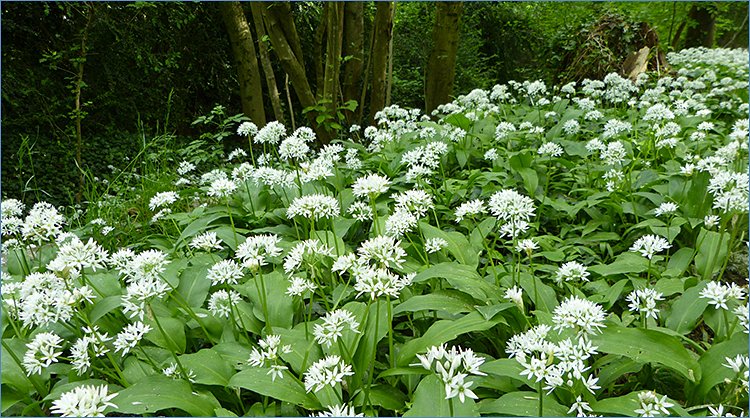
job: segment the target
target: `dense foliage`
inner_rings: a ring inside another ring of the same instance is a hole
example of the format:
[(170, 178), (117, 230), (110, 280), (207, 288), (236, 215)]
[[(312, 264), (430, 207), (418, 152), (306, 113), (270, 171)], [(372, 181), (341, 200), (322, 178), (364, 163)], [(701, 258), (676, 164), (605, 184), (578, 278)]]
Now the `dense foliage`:
[[(262, 128), (219, 107), (194, 123), (207, 131), (175, 162), (164, 161), (146, 175), (125, 171), (98, 203), (68, 217), (43, 201), (27, 208), (15, 198), (2, 201), (3, 266), (2, 299), (2, 406), (4, 415), (48, 415), (155, 414), (171, 416), (300, 415), (472, 416), (505, 415), (744, 416), (748, 402), (748, 317), (747, 284), (748, 143), (747, 50), (690, 49), (669, 55), (674, 75), (644, 73), (634, 82), (616, 75), (553, 87), (541, 81), (510, 82), (472, 91), (428, 115), (392, 105), (378, 113), (376, 126), (352, 126), (347, 139), (314, 151), (315, 132), (305, 126), (293, 131), (275, 121)], [(243, 145), (224, 155), (222, 143), (239, 136)]]
[[(58, 205), (96, 201), (89, 188), (96, 186), (94, 178), (111, 180), (120, 174), (112, 168), (148, 175), (149, 157), (158, 147), (180, 148), (197, 134), (191, 121), (222, 103), (230, 114), (240, 113), (237, 74), (227, 33), (215, 3), (83, 2), (7, 2), (2, 4), (2, 172), (4, 193), (29, 203), (43, 199)], [(612, 30), (630, 33), (644, 21), (657, 31), (666, 51), (682, 23), (686, 22), (691, 3), (624, 3), (466, 2), (460, 24), (454, 94), (465, 94), (476, 88), (487, 89), (510, 80), (541, 79), (548, 83), (566, 80), (569, 58), (585, 44), (585, 33), (602, 17), (612, 17), (620, 25)], [(435, 4), (431, 2), (399, 3), (395, 10), (391, 101), (402, 106), (424, 108), (425, 68), (430, 49)], [(729, 2), (716, 4), (716, 46), (747, 47), (747, 2)], [(312, 74), (317, 59), (315, 43), (323, 7), (318, 2), (292, 2), (293, 16), (299, 32), (307, 73)], [(284, 112), (303, 120), (302, 109), (294, 92), (290, 92), (291, 105), (286, 101), (285, 73), (274, 58), (273, 65)], [(365, 48), (369, 48), (375, 6), (368, 2), (364, 14)], [(82, 137), (80, 167), (76, 167), (75, 117), (82, 116)], [(79, 65), (83, 65), (81, 109), (76, 111), (74, 93)], [(594, 50), (589, 61), (608, 66), (624, 56), (603, 60), (608, 51)], [(367, 99), (358, 108), (374, 112)], [(684, 45), (684, 34), (674, 47), (678, 49)], [(620, 68), (608, 68), (603, 74)]]

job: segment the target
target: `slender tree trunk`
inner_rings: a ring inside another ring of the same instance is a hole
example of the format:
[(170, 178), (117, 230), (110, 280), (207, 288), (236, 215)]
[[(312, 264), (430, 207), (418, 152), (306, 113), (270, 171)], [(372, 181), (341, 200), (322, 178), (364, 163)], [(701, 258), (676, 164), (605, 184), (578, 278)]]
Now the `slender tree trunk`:
[(260, 74), (252, 35), (241, 5), (238, 1), (231, 2), (221, 2), (219, 6), (230, 40), (237, 67), (238, 78), (240, 86), (240, 97), (244, 114), (251, 118), (253, 122), (260, 126), (265, 125), (266, 121), (264, 109)]
[(671, 41), (671, 46), (673, 50), (677, 50), (682, 33), (684, 29), (687, 24), (687, 20), (683, 20), (675, 32), (675, 34)]
[[(364, 12), (364, 3), (360, 2), (346, 2), (344, 13), (344, 30), (342, 51), (342, 55), (345, 60), (343, 67), (342, 100), (345, 102), (359, 99), (358, 95), (362, 76), (364, 53)], [(348, 123), (352, 123), (353, 112), (345, 111)]]
[(688, 13), (688, 19), (691, 21), (688, 26), (685, 43), (685, 47), (695, 47), (702, 46), (711, 48), (714, 44), (716, 21), (716, 5), (712, 3), (693, 3)]
[(375, 113), (379, 111), (385, 106), (387, 89), (388, 50), (393, 32), (393, 10), (395, 6), (393, 2), (390, 1), (386, 2), (378, 2), (376, 8), (376, 12), (373, 32), (374, 38), (372, 53), (372, 90), (370, 108), (370, 121), (372, 121)]
[(463, 4), (459, 2), (436, 2), (436, 13), (433, 30), (433, 47), (429, 59), (426, 73), (425, 88), (425, 109), (428, 114), (439, 105), (449, 102), (451, 98), (455, 76), (456, 51), (458, 46), (459, 24)]
[(280, 97), (275, 77), (271, 63), (268, 49), (265, 43), (264, 37), (266, 37), (266, 33), (262, 16), (262, 4), (255, 2), (251, 2), (252, 15), (258, 39), (258, 50), (266, 81), (267, 87), (273, 109), (275, 120), (285, 124), (283, 112), (281, 106)]
[(75, 198), (77, 203), (81, 203), (85, 179), (83, 168), (82, 153), (83, 142), (82, 137), (82, 118), (83, 118), (81, 101), (82, 95), (84, 71), (84, 66), (87, 56), (87, 47), (88, 31), (93, 19), (93, 5), (86, 3), (85, 8), (87, 15), (86, 23), (82, 31), (81, 36), (79, 59), (77, 66), (77, 74), (75, 88), (75, 117), (76, 139), (76, 163), (79, 170), (79, 185)]
[(322, 98), (326, 101), (326, 105), (329, 114), (335, 116), (336, 112), (340, 88), (339, 82), (343, 32), (344, 18), (344, 2), (331, 2), (325, 4), (328, 8), (327, 19), (327, 32), (325, 69)]
[[(394, 59), (393, 54), (393, 49), (394, 35), (392, 32), (388, 45), (388, 65), (386, 83), (386, 100), (385, 105), (390, 107), (391, 103), (391, 98), (393, 79), (393, 63)], [(391, 21), (393, 21), (395, 16), (395, 10), (396, 4), (394, 1), (394, 6), (391, 11)]]
[(275, 14), (276, 9), (283, 11), (282, 7), (263, 8), (263, 16), (268, 35), (276, 55), (284, 71), (288, 74), (293, 88), (300, 102), (303, 107), (310, 107), (315, 105), (316, 101), (309, 84), (301, 57), (298, 58), (295, 54), (293, 45), (299, 41), (288, 40), (283, 29), (290, 26), (289, 21), (280, 21), (280, 17)]
[(323, 3), (323, 8), (320, 21), (313, 37), (313, 63), (315, 78), (315, 87), (316, 97), (319, 101), (323, 96), (323, 91), (325, 74), (324, 63), (324, 43), (329, 22), (328, 16), (330, 12), (330, 2)]

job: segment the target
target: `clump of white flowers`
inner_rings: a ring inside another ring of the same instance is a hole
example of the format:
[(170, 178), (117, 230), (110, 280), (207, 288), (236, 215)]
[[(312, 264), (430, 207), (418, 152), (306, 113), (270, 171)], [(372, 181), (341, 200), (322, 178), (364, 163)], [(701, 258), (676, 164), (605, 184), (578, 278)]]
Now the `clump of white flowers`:
[(652, 259), (654, 255), (667, 249), (671, 248), (671, 244), (664, 238), (656, 235), (645, 235), (636, 240), (629, 250), (635, 252), (640, 252), (641, 255), (649, 259)]
[(651, 317), (657, 320), (657, 314), (660, 310), (655, 308), (657, 301), (663, 300), (663, 294), (650, 288), (645, 288), (636, 290), (630, 293), (626, 298), (629, 303), (629, 310), (633, 312), (638, 312), (644, 314), (646, 318)]
[(319, 194), (312, 194), (299, 197), (294, 199), (287, 209), (287, 215), (290, 219), (298, 216), (310, 219), (317, 220), (327, 218), (333, 218), (339, 216), (340, 209), (338, 200), (330, 196)]
[(304, 385), (307, 392), (317, 392), (329, 385), (332, 387), (343, 381), (344, 377), (354, 375), (351, 365), (346, 365), (338, 355), (330, 355), (314, 363), (304, 374)]
[(254, 367), (269, 367), (267, 374), (272, 376), (274, 382), (276, 377), (283, 378), (283, 371), (289, 368), (281, 363), (280, 355), (291, 353), (292, 349), (290, 345), (281, 345), (281, 336), (277, 335), (269, 335), (264, 338), (259, 340), (258, 344), (260, 348), (260, 350), (254, 346), (246, 363)]
[(51, 412), (58, 414), (64, 417), (99, 417), (104, 416), (104, 412), (108, 407), (117, 408), (117, 406), (110, 401), (117, 396), (117, 393), (108, 394), (108, 385), (96, 386), (87, 386), (78, 386), (72, 390), (62, 394), (59, 399), (53, 401)]
[(445, 386), (445, 399), (459, 398), (460, 402), (464, 403), (466, 398), (477, 399), (479, 398), (470, 388), (474, 382), (465, 380), (469, 375), (486, 376), (486, 374), (479, 369), (486, 359), (476, 356), (472, 350), (453, 346), (450, 350), (446, 350), (445, 344), (439, 346), (433, 346), (428, 349), (426, 354), (417, 354), (420, 363), (414, 365), (420, 365), (426, 369), (435, 372), (438, 378), (442, 381)]

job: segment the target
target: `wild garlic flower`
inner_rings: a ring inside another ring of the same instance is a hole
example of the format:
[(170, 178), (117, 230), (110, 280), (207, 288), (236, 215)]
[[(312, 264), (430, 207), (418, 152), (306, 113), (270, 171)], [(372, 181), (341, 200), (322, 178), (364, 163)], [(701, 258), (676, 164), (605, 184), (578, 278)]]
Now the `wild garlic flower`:
[(47, 266), (48, 270), (53, 271), (62, 277), (69, 278), (77, 278), (85, 268), (91, 268), (93, 271), (105, 269), (109, 258), (109, 254), (91, 238), (85, 243), (75, 235), (71, 240), (61, 245), (58, 250), (57, 256)]
[(406, 251), (400, 246), (401, 242), (390, 236), (377, 236), (364, 241), (358, 249), (358, 253), (361, 259), (368, 263), (372, 261), (378, 266), (384, 267), (393, 266), (400, 268), (406, 257)]
[(486, 151), (484, 155), (484, 159), (488, 161), (493, 161), (497, 160), (499, 156), (498, 155), (496, 148), (492, 148), (487, 151)]
[(747, 335), (749, 332), (749, 324), (748, 324), (750, 317), (750, 312), (747, 301), (744, 303), (739, 305), (734, 308), (733, 312), (737, 317), (740, 325), (744, 328), (744, 331)]
[(564, 263), (556, 272), (555, 281), (560, 285), (563, 281), (568, 282), (575, 282), (579, 281), (588, 282), (588, 278), (590, 274), (587, 269), (583, 264), (573, 261)]
[(745, 299), (745, 290), (734, 283), (728, 285), (718, 282), (712, 281), (707, 283), (704, 289), (700, 293), (701, 298), (709, 299), (708, 304), (714, 305), (715, 309), (729, 310), (727, 303), (732, 300), (739, 302)]
[(593, 415), (590, 414), (593, 410), (588, 402), (582, 400), (582, 396), (578, 395), (575, 402), (571, 406), (567, 413), (570, 414), (575, 411), (577, 417), (588, 417)]
[(735, 212), (744, 213), (748, 213), (748, 173), (737, 173), (720, 170), (713, 174), (709, 182), (708, 189), (714, 198), (713, 208), (721, 211), (725, 213)]
[(455, 212), (456, 222), (460, 222), (462, 220), (466, 217), (473, 217), (481, 214), (485, 214), (487, 211), (486, 207), (484, 203), (481, 199), (476, 199), (462, 204), (457, 208)]
[(307, 262), (310, 265), (315, 265), (324, 257), (333, 257), (333, 249), (330, 248), (316, 239), (309, 239), (298, 243), (289, 251), (284, 260), (284, 270), (288, 275), (292, 275), (296, 271), (302, 266), (303, 262)]
[(524, 239), (519, 241), (516, 247), (516, 251), (520, 253), (525, 253), (530, 256), (533, 251), (539, 248), (536, 242), (532, 239)]
[(546, 142), (540, 146), (536, 152), (540, 155), (547, 155), (553, 157), (557, 157), (561, 156), (564, 152), (563, 148), (559, 144), (551, 142)]
[[(19, 318), (25, 327), (43, 326), (60, 321), (68, 322), (81, 302), (90, 302), (95, 298), (89, 286), (74, 286), (58, 276), (49, 272), (41, 273), (35, 272), (26, 276), (17, 289), (17, 298), (15, 304), (15, 309)], [(3, 296), (8, 297), (4, 290)]]
[[(748, 390), (748, 380), (750, 376), (749, 363), (748, 355), (738, 354), (733, 358), (729, 357), (725, 357), (726, 363), (722, 363), (723, 366), (731, 370), (736, 374), (736, 378), (740, 384), (736, 389), (738, 392), (747, 394)], [(725, 379), (725, 383), (730, 383), (733, 379)]]
[(563, 301), (554, 311), (553, 317), (554, 329), (561, 333), (563, 329), (570, 328), (576, 329), (579, 335), (595, 334), (605, 327), (604, 322), (605, 316), (605, 312), (599, 305), (577, 296), (571, 296)]
[(364, 294), (369, 294), (371, 299), (375, 299), (381, 296), (386, 296), (394, 299), (398, 298), (401, 290), (412, 283), (412, 279), (417, 273), (413, 273), (402, 276), (391, 272), (384, 268), (369, 268), (355, 273), (356, 282), (353, 289), (358, 292), (356, 298)]
[(231, 162), (232, 161), (241, 157), (247, 157), (247, 152), (240, 148), (236, 148), (233, 150), (227, 155), (226, 160)]
[(168, 262), (166, 253), (158, 250), (149, 250), (136, 254), (126, 251), (119, 256), (123, 258), (124, 263), (118, 267), (125, 276), (128, 282), (143, 280), (155, 280), (160, 279), (160, 274), (163, 273)]
[(330, 196), (319, 194), (312, 194), (295, 198), (289, 206), (287, 210), (287, 217), (290, 219), (299, 216), (310, 219), (317, 220), (324, 218), (333, 218), (339, 216), (340, 212), (339, 204), (337, 199)]
[(646, 318), (650, 316), (656, 320), (659, 309), (656, 309), (656, 302), (663, 300), (663, 294), (650, 288), (643, 289), (639, 289), (632, 292), (628, 295), (626, 299), (629, 303), (629, 310), (635, 312), (644, 313)]
[(385, 235), (393, 237), (400, 237), (414, 229), (417, 225), (418, 221), (417, 217), (407, 209), (403, 207), (397, 207), (392, 214), (386, 218), (385, 225)]
[(210, 252), (213, 250), (222, 250), (222, 240), (218, 238), (217, 233), (215, 232), (206, 232), (201, 234), (197, 235), (191, 240), (190, 247), (196, 250), (200, 250)]
[(258, 341), (260, 350), (254, 346), (246, 363), (254, 367), (269, 367), (267, 375), (271, 375), (274, 382), (276, 377), (283, 378), (283, 371), (288, 370), (287, 366), (279, 363), (281, 354), (291, 353), (293, 351), (290, 345), (281, 345), (281, 337), (278, 335), (269, 335)]
[(339, 405), (331, 405), (327, 406), (328, 411), (324, 411), (317, 413), (316, 417), (362, 417), (366, 416), (362, 413), (356, 413), (354, 406), (349, 406), (345, 404)]
[(181, 161), (177, 169), (177, 173), (181, 176), (183, 176), (195, 170), (196, 166), (192, 163), (187, 161)]
[(253, 175), (256, 169), (254, 166), (247, 162), (244, 162), (232, 170), (232, 179), (235, 184), (239, 185), (253, 178)]
[(138, 321), (125, 327), (124, 327), (122, 331), (116, 335), (114, 342), (115, 352), (122, 351), (123, 356), (135, 348), (137, 344), (141, 341), (146, 334), (152, 330), (151, 326), (145, 324), (142, 322)]
[(413, 365), (420, 365), (426, 369), (435, 372), (438, 378), (444, 383), (446, 395), (445, 399), (451, 399), (459, 396), (460, 402), (465, 403), (465, 398), (478, 399), (477, 395), (470, 388), (474, 382), (464, 380), (470, 375), (487, 376), (478, 369), (485, 362), (484, 358), (476, 356), (472, 350), (453, 346), (450, 350), (446, 350), (445, 344), (438, 346), (433, 346), (428, 349), (426, 354), (417, 354), (420, 363)]
[(344, 328), (348, 326), (349, 330), (357, 333), (361, 332), (358, 329), (360, 324), (356, 321), (354, 316), (350, 311), (343, 309), (338, 309), (327, 314), (322, 318), (323, 324), (315, 324), (313, 331), (316, 341), (319, 344), (329, 347), (339, 339), (342, 335)]
[(243, 267), (255, 271), (261, 266), (267, 265), (270, 258), (278, 257), (282, 253), (282, 249), (276, 245), (282, 240), (277, 236), (273, 234), (258, 235), (247, 237), (245, 241), (239, 245), (235, 253), (235, 257), (241, 262)]
[(396, 208), (403, 208), (414, 214), (418, 218), (424, 217), (428, 210), (434, 208), (433, 196), (423, 190), (417, 189), (411, 189), (392, 196), (396, 203)]
[(534, 215), (535, 210), (533, 200), (528, 197), (524, 196), (513, 190), (508, 189), (504, 189), (492, 195), (489, 202), (489, 209), (493, 216), (505, 221), (516, 221), (520, 220), (527, 221)]
[(295, 160), (301, 160), (305, 159), (310, 151), (310, 148), (307, 144), (315, 139), (315, 135), (310, 128), (305, 127), (301, 127), (290, 136), (283, 140), (279, 146), (279, 156), (284, 160), (294, 159)]
[(212, 182), (207, 192), (208, 196), (219, 198), (226, 198), (230, 196), (237, 188), (237, 184), (231, 180), (225, 178), (221, 178), (216, 180)]
[(348, 211), (357, 221), (364, 222), (373, 219), (373, 214), (372, 209), (370, 205), (362, 201), (356, 201), (349, 206)]
[(145, 278), (138, 280), (134, 280), (127, 286), (125, 294), (122, 298), (122, 305), (123, 313), (132, 318), (138, 317), (142, 321), (146, 312), (145, 313), (146, 304), (155, 299), (160, 299), (164, 297), (170, 289), (169, 284), (162, 280), (157, 278)]
[(568, 136), (571, 136), (577, 134), (580, 130), (580, 123), (575, 119), (570, 119), (565, 122), (562, 127), (563, 132)]
[(523, 292), (521, 288), (517, 286), (513, 286), (512, 288), (507, 289), (504, 295), (505, 299), (513, 303), (523, 312), (524, 308), (523, 297)]
[(287, 289), (286, 294), (293, 296), (302, 296), (308, 292), (314, 292), (317, 287), (317, 285), (311, 281), (298, 277), (293, 277), (290, 279), (290, 283)]
[(192, 383), (196, 383), (196, 377), (195, 373), (192, 369), (188, 369), (183, 372), (177, 363), (170, 362), (170, 365), (162, 370), (162, 374), (175, 380), (187, 380)]
[(227, 318), (232, 317), (232, 307), (237, 305), (242, 300), (240, 295), (238, 292), (231, 290), (228, 293), (224, 288), (213, 293), (210, 297), (208, 303), (208, 309), (213, 316)]
[(660, 206), (655, 209), (655, 216), (659, 217), (663, 215), (671, 215), (675, 213), (678, 209), (678, 205), (672, 202), (665, 202), (661, 204), (660, 205)]
[(656, 254), (672, 247), (666, 239), (656, 235), (646, 235), (641, 237), (631, 246), (630, 251), (636, 252), (640, 252), (642, 256), (651, 259)]
[(237, 131), (237, 135), (246, 137), (248, 136), (253, 137), (258, 133), (258, 129), (257, 125), (252, 122), (246, 121), (238, 125)]
[(222, 260), (213, 265), (207, 272), (207, 278), (211, 281), (212, 285), (218, 285), (226, 283), (232, 285), (236, 284), (245, 276), (241, 266), (233, 260), (229, 259), (230, 260)]
[(26, 371), (27, 377), (36, 374), (41, 374), (43, 369), (45, 369), (53, 363), (58, 361), (58, 357), (62, 354), (62, 346), (63, 340), (59, 336), (52, 332), (38, 333), (30, 343), (26, 344), (27, 350), (24, 355), (22, 363)]
[(108, 394), (108, 385), (96, 386), (79, 386), (70, 391), (63, 393), (58, 400), (53, 401), (51, 412), (64, 417), (99, 417), (104, 416), (104, 412), (108, 407), (117, 408), (117, 406), (110, 401), (117, 396), (117, 393)]
[(64, 218), (55, 207), (48, 203), (44, 202), (39, 202), (34, 205), (25, 218), (21, 231), (24, 239), (32, 241), (50, 241), (56, 238), (62, 231), (62, 226), (64, 223)]
[(0, 216), (3, 220), (12, 217), (20, 217), (23, 213), (25, 206), (22, 202), (16, 199), (4, 199), (0, 204)]
[(640, 408), (635, 409), (634, 413), (644, 417), (652, 417), (657, 416), (663, 413), (665, 415), (669, 417), (670, 413), (668, 409), (675, 405), (669, 402), (666, 395), (659, 398), (659, 395), (651, 391), (644, 391), (639, 393), (638, 394), (638, 400), (640, 404)]
[(332, 387), (343, 381), (344, 377), (354, 375), (351, 365), (346, 365), (338, 355), (330, 355), (314, 363), (304, 374), (304, 385), (307, 392), (317, 392), (329, 385)]
[(91, 353), (96, 357), (100, 357), (109, 352), (109, 348), (104, 344), (112, 339), (108, 334), (99, 332), (98, 327), (94, 326), (93, 328), (84, 327), (83, 330), (85, 334), (74, 343), (71, 348), (71, 363), (79, 376), (82, 376), (91, 366)]
[(160, 192), (155, 195), (150, 199), (149, 204), (149, 209), (154, 212), (156, 209), (168, 206), (174, 203), (179, 199), (179, 195), (173, 191), (168, 191), (164, 192)]
[(435, 238), (426, 239), (424, 247), (427, 253), (435, 253), (446, 247), (448, 244), (448, 242), (442, 238), (437, 237)]
[(286, 135), (286, 129), (284, 125), (277, 121), (268, 122), (264, 127), (259, 130), (253, 139), (253, 142), (257, 144), (276, 144), (280, 141), (282, 137)]
[(387, 192), (391, 184), (390, 180), (387, 177), (376, 174), (371, 174), (364, 177), (359, 178), (352, 187), (353, 189), (353, 194), (357, 197), (367, 197), (371, 199)]

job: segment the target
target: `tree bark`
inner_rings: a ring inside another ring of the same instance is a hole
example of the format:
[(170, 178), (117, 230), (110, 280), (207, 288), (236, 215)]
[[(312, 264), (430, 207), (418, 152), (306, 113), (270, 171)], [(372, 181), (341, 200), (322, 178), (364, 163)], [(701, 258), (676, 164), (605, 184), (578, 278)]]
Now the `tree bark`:
[(323, 96), (323, 88), (325, 75), (324, 62), (324, 44), (328, 27), (329, 21), (328, 17), (330, 9), (330, 3), (328, 2), (323, 3), (323, 8), (320, 21), (313, 37), (313, 53), (312, 55), (315, 80), (315, 89), (316, 97), (319, 101)]
[(325, 4), (328, 9), (326, 25), (327, 29), (325, 69), (322, 98), (326, 101), (326, 105), (329, 114), (335, 116), (340, 88), (339, 83), (344, 18), (344, 2), (330, 2)]
[[(295, 55), (293, 44), (299, 44), (299, 40), (288, 40), (283, 29), (284, 28), (294, 24), (284, 20), (283, 25), (273, 9), (278, 9), (273, 7), (263, 9), (263, 16), (267, 31), (274, 51), (277, 56), (282, 67), (289, 76), (293, 88), (300, 102), (303, 107), (310, 107), (316, 105), (316, 100), (310, 87), (300, 55), (299, 58)], [(290, 13), (287, 18), (292, 18)], [(283, 11), (281, 7), (277, 8)]]
[[(360, 2), (345, 2), (343, 45), (342, 55), (345, 59), (342, 70), (343, 71), (342, 98), (344, 102), (360, 99), (358, 97), (363, 70), (364, 52), (364, 3)], [(352, 123), (353, 112), (345, 111), (348, 123)]]
[(280, 97), (275, 77), (271, 63), (268, 49), (265, 43), (264, 37), (266, 37), (266, 33), (262, 17), (262, 5), (257, 2), (251, 2), (251, 9), (257, 38), (258, 36), (258, 50), (266, 81), (267, 87), (273, 110), (275, 119), (283, 124), (284, 123), (284, 117), (280, 102)]
[(702, 46), (711, 48), (714, 44), (716, 28), (716, 5), (709, 3), (693, 3), (688, 13), (688, 18), (690, 22), (686, 33), (685, 48)]
[(378, 2), (376, 8), (376, 13), (373, 31), (374, 39), (372, 53), (373, 71), (372, 82), (372, 90), (370, 108), (370, 121), (374, 120), (374, 114), (379, 111), (385, 106), (387, 87), (388, 49), (393, 33), (393, 11), (395, 6), (393, 2), (390, 1), (386, 2)]
[(252, 35), (241, 5), (238, 1), (231, 2), (221, 2), (219, 6), (229, 37), (237, 67), (238, 78), (240, 86), (240, 97), (244, 114), (251, 118), (253, 122), (259, 126), (263, 126), (266, 122), (264, 109), (260, 74)]
[(462, 11), (462, 2), (436, 2), (436, 13), (433, 30), (433, 47), (429, 59), (425, 79), (425, 110), (428, 114), (439, 105), (450, 101), (453, 90), (455, 75), (456, 54), (458, 45), (459, 27), (460, 16)]

